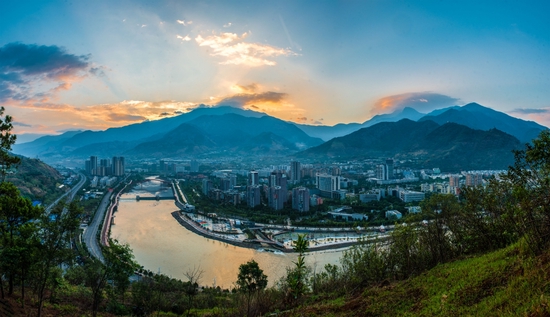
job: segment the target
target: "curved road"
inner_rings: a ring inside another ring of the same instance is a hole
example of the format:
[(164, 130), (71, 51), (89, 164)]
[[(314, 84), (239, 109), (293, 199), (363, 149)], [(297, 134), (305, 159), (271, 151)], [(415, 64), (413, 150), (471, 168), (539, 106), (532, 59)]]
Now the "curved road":
[(110, 203), (110, 198), (112, 194), (112, 191), (108, 191), (104, 196), (101, 202), (94, 215), (94, 217), (85, 230), (83, 234), (84, 243), (87, 247), (90, 254), (94, 257), (98, 259), (104, 264), (104, 258), (99, 245), (98, 240), (96, 237), (100, 224)]

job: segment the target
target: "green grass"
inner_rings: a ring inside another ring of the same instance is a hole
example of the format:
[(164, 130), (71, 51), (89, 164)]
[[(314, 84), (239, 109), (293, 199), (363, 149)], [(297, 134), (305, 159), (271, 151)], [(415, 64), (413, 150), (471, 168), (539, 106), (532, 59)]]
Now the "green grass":
[(346, 298), (341, 297), (294, 310), (290, 315), (345, 316), (550, 316), (550, 251), (538, 257), (522, 255), (520, 244), (516, 244), (505, 249), (484, 255), (459, 260), (439, 266), (421, 275), (408, 280), (394, 283), (385, 286), (367, 288), (360, 295)]

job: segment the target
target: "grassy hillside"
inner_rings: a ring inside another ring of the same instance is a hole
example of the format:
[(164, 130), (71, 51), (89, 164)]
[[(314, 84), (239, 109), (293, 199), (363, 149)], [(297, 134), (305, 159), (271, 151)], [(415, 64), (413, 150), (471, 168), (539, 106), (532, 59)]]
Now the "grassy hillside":
[(65, 192), (57, 187), (62, 183), (63, 178), (57, 170), (43, 162), (37, 159), (21, 157), (21, 162), (15, 170), (14, 168), (14, 173), (8, 174), (6, 181), (12, 182), (20, 191), (21, 195), (32, 200), (39, 200), (46, 204), (53, 202), (55, 198)]
[(355, 294), (339, 297), (311, 298), (303, 305), (291, 311), (285, 312), (282, 316), (550, 316), (550, 251), (537, 257), (527, 256), (519, 243), (507, 248), (477, 257), (466, 258), (442, 265), (411, 279), (394, 283), (383, 283), (378, 286), (367, 288)]

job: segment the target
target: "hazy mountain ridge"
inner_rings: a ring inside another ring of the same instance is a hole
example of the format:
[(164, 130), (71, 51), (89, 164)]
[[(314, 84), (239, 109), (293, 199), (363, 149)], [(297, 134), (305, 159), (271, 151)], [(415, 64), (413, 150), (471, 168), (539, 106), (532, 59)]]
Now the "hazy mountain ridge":
[(31, 142), (13, 145), (14, 152), (23, 155), (32, 157), (38, 155), (42, 157), (48, 157), (60, 154), (65, 155), (71, 155), (71, 152), (87, 145), (118, 141), (125, 142), (143, 142), (143, 140), (151, 138), (155, 136), (160, 137), (181, 124), (192, 120), (204, 115), (221, 115), (229, 113), (233, 113), (249, 117), (260, 117), (266, 115), (263, 113), (226, 106), (221, 106), (217, 107), (200, 107), (192, 110), (191, 112), (172, 117), (151, 121), (147, 121), (120, 127), (111, 128), (101, 131), (72, 131), (56, 136), (47, 136), (39, 138)]
[(150, 156), (163, 157), (184, 156), (223, 152), (227, 154), (255, 154), (259, 155), (267, 153), (285, 155), (312, 146), (321, 144), (322, 140), (312, 138), (294, 126), (281, 120), (268, 116), (256, 117), (244, 117), (237, 114), (225, 114), (217, 116), (202, 116), (181, 125), (155, 141), (142, 143), (125, 153), (125, 155), (138, 156)]
[(513, 161), (512, 150), (520, 148), (520, 142), (517, 138), (496, 129), (488, 131), (476, 130), (454, 123), (448, 123), (440, 125), (432, 121), (424, 121), (416, 122), (406, 119), (396, 122), (380, 123), (360, 130), (343, 137), (335, 138), (321, 145), (296, 154), (297, 157), (319, 157), (323, 156), (345, 158), (388, 157), (416, 160), (420, 165), (426, 166), (439, 167), (446, 171), (451, 171), (473, 169), (499, 169), (508, 167)]
[(406, 107), (401, 110), (398, 110), (388, 114), (381, 114), (373, 116), (372, 118), (360, 124), (359, 123), (339, 124), (332, 126), (318, 126), (297, 124), (295, 123), (296, 126), (309, 135), (313, 137), (317, 137), (327, 141), (335, 137), (343, 136), (354, 132), (362, 128), (371, 126), (381, 122), (395, 122), (404, 119), (408, 119), (416, 121), (426, 114), (421, 113), (410, 107)]
[[(91, 155), (109, 156), (122, 155), (143, 157), (147, 155), (154, 156), (170, 156), (215, 153), (225, 155), (240, 154), (262, 154), (291, 155), (297, 151), (320, 145), (324, 142), (315, 135), (325, 138), (333, 134), (345, 134), (322, 147), (328, 156), (353, 155), (364, 155), (355, 143), (368, 142), (361, 147), (370, 149), (369, 153), (382, 155), (411, 150), (401, 143), (429, 132), (430, 123), (425, 126), (425, 131), (417, 130), (419, 126), (415, 125), (414, 131), (409, 129), (400, 132), (407, 139), (388, 138), (382, 128), (391, 126), (383, 125), (379, 127), (378, 138), (367, 141), (352, 138), (340, 139), (344, 136), (353, 135), (363, 127), (370, 127), (383, 123), (390, 123), (409, 118), (408, 126), (414, 122), (433, 122), (441, 126), (449, 121), (475, 129), (488, 131), (495, 128), (514, 136), (525, 143), (546, 128), (536, 123), (515, 118), (503, 113), (473, 103), (461, 107), (457, 106), (437, 110), (425, 115), (411, 108), (405, 108), (394, 113), (378, 115), (363, 123), (338, 124), (332, 127), (324, 126), (307, 126), (281, 120), (259, 112), (226, 106), (214, 107), (201, 107), (179, 116), (98, 131), (71, 131), (58, 136), (47, 136), (39, 138), (32, 142), (14, 145), (14, 152), (32, 157), (39, 156), (47, 161), (65, 157), (85, 157)], [(168, 136), (181, 140), (180, 144), (164, 139)], [(195, 129), (189, 127), (178, 129), (184, 122), (192, 125)], [(190, 140), (182, 140), (187, 132), (194, 137)], [(169, 134), (174, 130), (180, 131), (179, 135)], [(203, 138), (198, 137), (198, 133), (204, 134)], [(267, 143), (260, 145), (260, 139)], [(166, 145), (158, 147), (155, 143)], [(262, 138), (255, 138), (263, 134)], [(252, 146), (251, 139), (255, 140)]]
[(486, 131), (495, 128), (514, 136), (522, 142), (527, 143), (537, 137), (541, 131), (547, 128), (534, 122), (522, 120), (480, 105), (476, 103), (471, 103), (461, 107), (450, 107), (447, 111), (430, 113), (419, 120), (420, 121), (430, 120), (442, 124), (448, 122), (452, 122), (464, 125), (473, 129), (484, 130)]
[(426, 121), (431, 120), (441, 125), (448, 122), (452, 122), (464, 125), (473, 129), (483, 130), (487, 131), (494, 128), (498, 129), (512, 135), (517, 138), (522, 142), (526, 143), (537, 137), (541, 131), (548, 128), (531, 121), (526, 121), (475, 103), (471, 103), (463, 106), (453, 106), (435, 110), (427, 114), (423, 114), (411, 108), (407, 107), (388, 114), (377, 115), (361, 124), (356, 123), (344, 124), (339, 124), (331, 127), (327, 126), (314, 126), (295, 124), (309, 135), (319, 137), (326, 141), (336, 137), (344, 136), (365, 127), (368, 127), (381, 122), (394, 122), (404, 119), (409, 119), (415, 121)]

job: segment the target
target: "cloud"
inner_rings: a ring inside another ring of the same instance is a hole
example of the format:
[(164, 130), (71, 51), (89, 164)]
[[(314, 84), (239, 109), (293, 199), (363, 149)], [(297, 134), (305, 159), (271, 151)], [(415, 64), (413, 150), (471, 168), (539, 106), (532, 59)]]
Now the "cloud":
[(545, 107), (543, 108), (518, 108), (508, 112), (509, 114), (522, 119), (527, 120), (534, 121), (538, 123), (547, 127), (550, 127), (550, 107)]
[(32, 127), (32, 125), (27, 124), (20, 122), (13, 122), (11, 123), (15, 126), (26, 127)]
[[(91, 105), (78, 107), (66, 104), (44, 103), (33, 103), (29, 102), (18, 105), (19, 110), (27, 111), (25, 115), (25, 121), (30, 122), (38, 122), (47, 124), (49, 128), (58, 131), (69, 128), (73, 129), (76, 127), (86, 129), (98, 130), (116, 126), (121, 126), (148, 120), (156, 120), (160, 117), (164, 117), (173, 116), (188, 112), (199, 106), (194, 103), (169, 100), (165, 101), (153, 102), (133, 100), (126, 100), (119, 103)], [(63, 115), (60, 121), (59, 114), (62, 110)], [(17, 120), (16, 115), (13, 119)]]
[(295, 119), (295, 121), (300, 122), (307, 122), (308, 118), (306, 117), (299, 117)]
[(259, 85), (256, 83), (251, 83), (253, 84), (245, 85), (239, 85), (237, 84), (232, 87), (233, 88), (243, 93), (254, 93), (259, 90)]
[(185, 37), (178, 35), (177, 34), (177, 38), (182, 40), (183, 41), (191, 41), (191, 37), (190, 39), (189, 35), (186, 35)]
[(248, 43), (243, 40), (250, 34), (244, 33), (240, 36), (234, 33), (223, 33), (219, 35), (215, 34), (204, 38), (199, 34), (194, 40), (201, 46), (209, 47), (211, 56), (223, 57), (225, 59), (219, 64), (228, 65), (244, 65), (252, 67), (267, 66), (273, 66), (277, 64), (272, 58), (279, 56), (288, 56), (297, 54), (288, 49), (284, 49), (269, 45), (257, 43)]
[(389, 113), (406, 107), (410, 107), (420, 112), (426, 113), (436, 109), (452, 106), (457, 104), (460, 100), (460, 99), (455, 98), (441, 94), (430, 92), (414, 92), (412, 93), (407, 93), (389, 96), (379, 99), (371, 109), (371, 114)]
[(131, 122), (147, 120), (147, 118), (143, 116), (134, 115), (128, 114), (115, 113), (111, 113), (107, 115), (109, 116), (110, 121), (116, 121)]
[(89, 60), (89, 55), (76, 55), (68, 53), (65, 49), (54, 45), (50, 46), (31, 44), (16, 43), (8, 43), (0, 48), (0, 103), (10, 100), (27, 100), (35, 98), (46, 101), (60, 91), (69, 89), (72, 83), (81, 79), (89, 73), (94, 75), (98, 74), (100, 69), (96, 67), (91, 67)]
[(193, 21), (189, 21), (181, 20), (177, 19), (179, 20), (176, 20), (176, 22), (185, 26), (187, 26), (193, 23)]
[(550, 113), (550, 108), (517, 108), (509, 112), (511, 113), (522, 114), (541, 114)]
[(284, 93), (275, 92), (271, 91), (256, 93), (239, 93), (229, 97), (224, 98), (216, 104), (221, 105), (227, 105), (235, 107), (244, 108), (248, 106), (254, 105), (256, 103), (269, 103), (274, 104), (281, 103), (288, 95)]
[(227, 28), (231, 26), (233, 24), (230, 22), (228, 23), (223, 25), (224, 28)]

